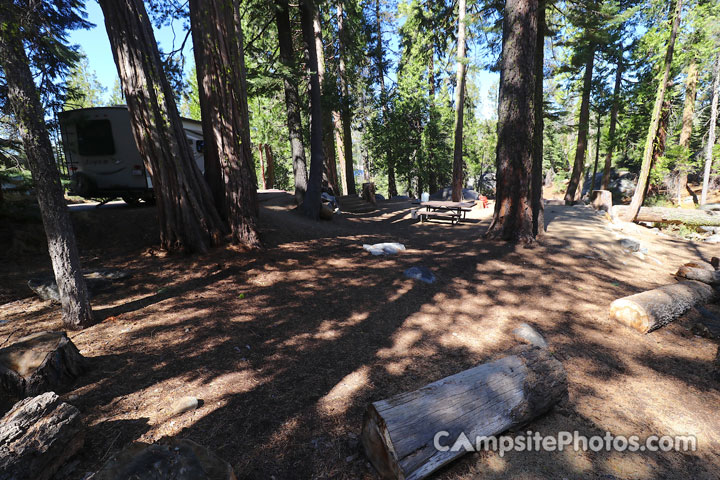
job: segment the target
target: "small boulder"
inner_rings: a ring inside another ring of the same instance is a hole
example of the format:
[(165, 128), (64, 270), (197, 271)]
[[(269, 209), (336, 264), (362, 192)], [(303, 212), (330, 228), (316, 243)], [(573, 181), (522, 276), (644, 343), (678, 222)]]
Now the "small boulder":
[(196, 443), (186, 439), (166, 439), (156, 443), (150, 444), (135, 442), (129, 445), (116, 455), (109, 459), (93, 477), (93, 480), (128, 480), (132, 479), (145, 480), (236, 480), (235, 474), (231, 466), (206, 448)]
[(431, 284), (435, 282), (436, 278), (432, 271), (426, 267), (422, 266), (413, 266), (404, 271), (404, 275), (409, 278), (421, 281), (425, 283)]
[[(128, 272), (121, 270), (101, 269), (99, 270), (84, 271), (83, 274), (90, 294), (95, 294), (110, 286), (114, 282), (124, 280), (130, 276)], [(30, 279), (27, 283), (28, 287), (42, 299), (52, 301), (56, 303), (60, 303), (60, 297), (58, 287), (54, 276), (46, 276)]]
[(177, 399), (170, 407), (170, 412), (171, 416), (179, 415), (188, 411), (197, 409), (199, 407), (200, 403), (199, 399), (195, 397), (191, 396), (186, 396)]
[(620, 245), (625, 249), (631, 252), (636, 252), (640, 250), (641, 249), (641, 245), (638, 241), (628, 238), (621, 238), (619, 241)]

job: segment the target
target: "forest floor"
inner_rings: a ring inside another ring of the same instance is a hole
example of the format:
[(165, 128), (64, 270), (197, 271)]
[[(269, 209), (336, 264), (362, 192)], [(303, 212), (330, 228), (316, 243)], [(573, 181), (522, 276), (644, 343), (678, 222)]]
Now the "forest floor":
[[(261, 227), (266, 249), (251, 253), (230, 245), (196, 256), (166, 256), (156, 250), (158, 235), (154, 207), (73, 208), (73, 214), (85, 268), (120, 268), (133, 276), (92, 299), (98, 325), (68, 334), (93, 367), (62, 397), (80, 409), (89, 428), (85, 447), (63, 476), (81, 479), (133, 440), (150, 442), (165, 436), (188, 438), (206, 446), (233, 465), (239, 479), (376, 478), (358, 443), (364, 407), (371, 402), (410, 390), (497, 357), (517, 343), (510, 332), (523, 321), (540, 330), (568, 372), (569, 397), (526, 429), (549, 435), (575, 430), (585, 435), (696, 435), (696, 452), (522, 452), (469, 454), (436, 474), (441, 479), (552, 479), (571, 478), (636, 479), (717, 479), (720, 475), (720, 383), (713, 365), (718, 351), (717, 340), (696, 336), (684, 319), (645, 336), (607, 319), (612, 300), (674, 281), (670, 275), (684, 262), (718, 256), (717, 246), (671, 238), (634, 225), (615, 226), (587, 207), (547, 206), (547, 235), (531, 249), (482, 239), (492, 209), (476, 210), (462, 224), (420, 223), (410, 218), (408, 201), (383, 201), (375, 213), (337, 216), (332, 222), (309, 222), (293, 210), (289, 193), (261, 192)], [(63, 330), (58, 306), (32, 297), (24, 282), (36, 274), (50, 272), (40, 224), (3, 222), (0, 234), (0, 342), (43, 330)], [(362, 248), (363, 243), (400, 242), (408, 249), (394, 256), (372, 256)], [(414, 264), (431, 268), (439, 280), (427, 285), (404, 277), (403, 271)], [(169, 409), (175, 399), (190, 395), (202, 400), (201, 408), (172, 417)], [(639, 256), (623, 251), (617, 240), (623, 236), (638, 240), (648, 253)]]

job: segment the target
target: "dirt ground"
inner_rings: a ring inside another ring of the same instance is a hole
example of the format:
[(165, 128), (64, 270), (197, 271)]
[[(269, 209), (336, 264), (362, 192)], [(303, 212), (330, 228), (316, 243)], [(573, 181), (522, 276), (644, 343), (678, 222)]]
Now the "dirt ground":
[[(251, 254), (231, 245), (197, 256), (162, 256), (158, 251), (154, 208), (107, 207), (72, 210), (85, 268), (124, 268), (133, 276), (92, 298), (98, 325), (69, 335), (93, 367), (62, 397), (80, 409), (89, 428), (85, 447), (60, 477), (83, 478), (131, 441), (154, 441), (164, 436), (188, 438), (206, 446), (231, 463), (240, 479), (376, 478), (358, 444), (363, 410), (371, 402), (407, 391), (497, 357), (517, 343), (510, 331), (524, 321), (542, 333), (568, 372), (569, 398), (525, 428), (545, 434), (576, 430), (585, 435), (696, 435), (696, 452), (525, 452), (469, 454), (439, 472), (435, 478), (448, 479), (687, 479), (720, 479), (720, 427), (716, 340), (695, 336), (683, 320), (645, 336), (607, 319), (612, 300), (673, 281), (670, 275), (682, 262), (719, 256), (718, 246), (677, 240), (635, 225), (615, 226), (587, 207), (546, 206), (547, 234), (538, 246), (527, 248), (482, 239), (492, 210), (473, 211), (466, 222), (456, 225), (412, 221), (407, 201), (384, 201), (376, 213), (343, 215), (330, 222), (309, 222), (293, 211), (289, 193), (262, 192), (261, 227), (266, 250)], [(40, 330), (62, 330), (58, 307), (33, 297), (24, 282), (49, 268), (36, 224), (6, 223), (0, 229), (0, 343)], [(393, 256), (375, 257), (361, 249), (363, 244), (394, 241), (404, 243), (408, 250)], [(173, 401), (188, 394), (202, 399), (201, 408), (171, 418), (169, 411)], [(404, 269), (421, 264), (433, 270), (439, 281), (428, 285), (403, 277)], [(622, 236), (639, 240), (648, 253), (637, 256), (623, 251), (617, 241)]]

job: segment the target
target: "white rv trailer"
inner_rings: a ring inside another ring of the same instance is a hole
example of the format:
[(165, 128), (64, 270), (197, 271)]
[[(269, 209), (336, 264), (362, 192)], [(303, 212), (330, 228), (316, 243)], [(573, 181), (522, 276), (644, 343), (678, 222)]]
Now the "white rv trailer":
[[(152, 183), (136, 145), (131, 129), (130, 118), (127, 106), (118, 106), (90, 108), (66, 111), (58, 115), (66, 164), (71, 178), (70, 193), (87, 198), (110, 199), (120, 197), (128, 204), (137, 204), (140, 200), (149, 201), (153, 200)], [(201, 122), (189, 119), (182, 118), (185, 134), (199, 168), (204, 174), (203, 139)]]

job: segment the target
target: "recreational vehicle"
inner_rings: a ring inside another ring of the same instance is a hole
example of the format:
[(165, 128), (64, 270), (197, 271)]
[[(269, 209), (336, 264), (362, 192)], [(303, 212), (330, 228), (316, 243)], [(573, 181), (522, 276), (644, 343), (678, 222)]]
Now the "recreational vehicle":
[[(90, 108), (66, 111), (59, 114), (59, 121), (65, 160), (71, 178), (70, 193), (87, 198), (108, 199), (120, 197), (128, 204), (136, 204), (141, 201), (150, 202), (154, 199), (152, 189), (152, 182), (138, 150), (131, 130), (130, 117), (127, 106), (119, 106)], [(182, 118), (186, 138), (199, 168), (204, 173), (203, 140), (201, 123), (190, 119)]]

